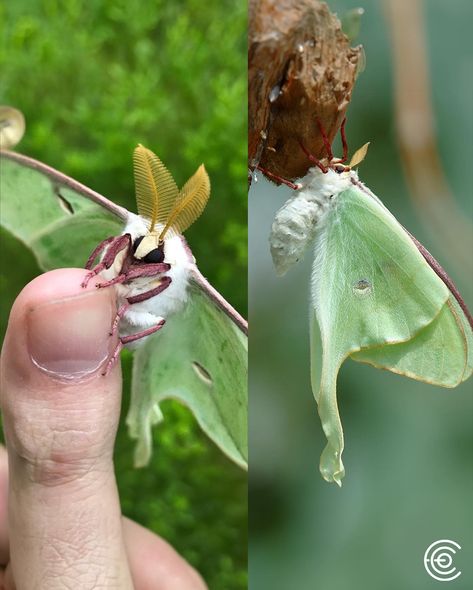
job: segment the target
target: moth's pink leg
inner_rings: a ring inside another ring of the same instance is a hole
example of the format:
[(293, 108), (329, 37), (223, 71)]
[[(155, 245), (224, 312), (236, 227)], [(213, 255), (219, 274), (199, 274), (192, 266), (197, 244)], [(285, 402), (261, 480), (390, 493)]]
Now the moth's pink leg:
[(118, 310), (112, 325), (109, 335), (112, 336), (118, 331), (119, 324), (121, 319), (129, 308), (130, 304), (127, 302), (122, 305)]
[(89, 257), (85, 266), (85, 269), (89, 270), (93, 267), (93, 263), (99, 254), (104, 250), (106, 246), (116, 239), (116, 236), (112, 236), (102, 241), (94, 250)]
[(135, 341), (145, 337), (156, 332), (162, 328), (166, 321), (163, 319), (156, 325), (151, 327), (132, 335), (121, 337), (112, 355), (108, 361), (104, 371), (102, 375), (107, 375), (112, 367), (115, 363), (119, 357), (120, 352), (124, 345)]
[(122, 274), (120, 274), (108, 281), (97, 284), (97, 288), (102, 288), (117, 284), (123, 283), (141, 277), (151, 277), (170, 270), (170, 265), (166, 263), (155, 263), (153, 264), (145, 264), (138, 266), (133, 266)]
[(136, 278), (145, 277), (149, 277), (169, 271), (171, 269), (171, 265), (167, 263), (148, 263), (146, 264), (142, 264), (131, 266), (129, 270), (124, 275), (128, 278), (125, 280), (132, 280)]
[(302, 149), (310, 161), (314, 163), (324, 174), (328, 172), (328, 167), (325, 166), (308, 151), (303, 144), (299, 139), (299, 143)]
[(261, 167), (259, 165), (255, 168), (261, 171), (267, 176), (271, 178), (288, 186), (294, 190), (299, 190), (301, 187), (301, 185), (292, 182), (282, 177), (271, 172), (265, 168)]
[(341, 161), (340, 159), (340, 163), (345, 163), (348, 159), (348, 145), (345, 132), (346, 117), (345, 117), (342, 122), (340, 132), (343, 149), (343, 155)]
[(123, 258), (123, 260), (122, 265), (118, 274), (120, 275), (126, 273), (130, 267), (133, 263), (134, 259), (133, 255), (131, 253), (131, 249), (128, 250), (128, 255)]
[(161, 279), (161, 284), (155, 288), (140, 294), (126, 298), (129, 304), (133, 304), (141, 302), (149, 299), (157, 295), (163, 291), (168, 288), (172, 281), (171, 277), (166, 276)]
[(127, 344), (136, 341), (149, 335), (161, 329), (165, 323), (165, 320), (163, 319), (156, 325), (146, 329), (134, 334), (126, 336), (119, 338), (123, 346)]
[(131, 238), (130, 234), (126, 234), (117, 237), (112, 241), (102, 261), (92, 269), (89, 272), (84, 279), (81, 285), (84, 289), (90, 280), (90, 279), (99, 274), (102, 270), (110, 268), (119, 252), (125, 248), (129, 248), (131, 243)]
[(171, 277), (163, 277), (159, 286), (155, 288), (140, 294), (133, 296), (127, 298), (127, 302), (122, 305), (118, 310), (111, 328), (110, 336), (113, 336), (117, 332), (119, 325), (120, 321), (130, 307), (132, 305), (151, 298), (157, 295), (169, 287), (169, 286), (172, 281)]
[(330, 143), (326, 134), (323, 126), (320, 120), (317, 117), (317, 124), (322, 137), (325, 148), (328, 158), (329, 162), (333, 160), (333, 155)]
[(102, 374), (102, 376), (107, 376), (110, 371), (112, 367), (117, 361), (119, 357), (121, 349), (124, 347), (120, 339), (112, 355), (109, 359)]

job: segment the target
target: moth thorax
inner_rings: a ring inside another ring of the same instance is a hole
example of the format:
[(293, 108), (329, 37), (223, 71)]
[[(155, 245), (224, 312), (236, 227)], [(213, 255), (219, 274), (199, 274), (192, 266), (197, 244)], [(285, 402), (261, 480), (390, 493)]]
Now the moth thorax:
[(325, 204), (337, 195), (350, 187), (351, 183), (351, 178), (357, 178), (356, 171), (347, 171), (339, 173), (332, 169), (330, 169), (325, 173), (315, 167), (310, 169), (303, 181), (303, 187), (300, 194), (306, 193), (308, 200), (313, 199)]
[(270, 239), (270, 246), (273, 262), (278, 275), (286, 274), (287, 270), (301, 259), (307, 247), (312, 241), (315, 235), (317, 224), (327, 208), (325, 203), (314, 200), (309, 200), (302, 194), (298, 194), (286, 202), (276, 214), (271, 230)]

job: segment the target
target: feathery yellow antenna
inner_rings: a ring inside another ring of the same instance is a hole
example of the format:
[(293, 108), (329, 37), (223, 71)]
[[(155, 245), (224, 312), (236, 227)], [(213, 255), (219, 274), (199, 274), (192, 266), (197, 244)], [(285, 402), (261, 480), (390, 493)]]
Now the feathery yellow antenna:
[(348, 166), (352, 168), (356, 166), (363, 161), (366, 156), (370, 142), (365, 143), (362, 147), (355, 151)]
[(210, 180), (203, 164), (202, 164), (191, 178), (186, 183), (181, 190), (169, 215), (165, 225), (158, 239), (162, 241), (165, 235), (170, 228), (177, 232), (182, 233), (200, 216), (206, 205), (210, 194)]
[(177, 186), (172, 176), (158, 157), (150, 150), (140, 144), (135, 148), (133, 157), (134, 165), (134, 173), (138, 213), (149, 221), (149, 231), (152, 232), (157, 222), (165, 223), (179, 194)]

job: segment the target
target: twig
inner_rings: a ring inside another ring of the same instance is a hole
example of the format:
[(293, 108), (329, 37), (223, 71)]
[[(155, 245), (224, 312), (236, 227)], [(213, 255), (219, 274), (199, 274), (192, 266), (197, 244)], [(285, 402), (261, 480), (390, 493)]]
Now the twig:
[(260, 165), (275, 175), (291, 179), (304, 176), (311, 164), (299, 146), (301, 141), (315, 157), (320, 159), (326, 156), (323, 140), (316, 124), (319, 119), (331, 143), (344, 118), (356, 77), (361, 48), (351, 48), (338, 20), (329, 10), (325, 3), (314, 0), (250, 0), (249, 53), (249, 168)]
[[(394, 62), (396, 118), (398, 138), (401, 155), (410, 192), (422, 220), (434, 233), (437, 241), (441, 241), (445, 250), (460, 272), (468, 277), (472, 276), (472, 227), (468, 220), (461, 216), (445, 175), (438, 151), (431, 97), (425, 34), (423, 23), (422, 1), (418, 0), (387, 0), (386, 4), (391, 32)], [(466, 242), (471, 247), (465, 247)]]

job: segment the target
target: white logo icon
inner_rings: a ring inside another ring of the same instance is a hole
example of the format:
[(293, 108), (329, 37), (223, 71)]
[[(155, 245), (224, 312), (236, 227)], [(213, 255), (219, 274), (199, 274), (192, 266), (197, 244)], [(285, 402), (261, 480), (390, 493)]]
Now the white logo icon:
[(433, 542), (426, 550), (424, 556), (424, 566), (428, 574), (433, 578), (439, 581), (450, 581), (454, 580), (460, 576), (462, 572), (458, 570), (453, 563), (453, 557), (461, 547), (459, 544), (451, 540), (445, 539)]

